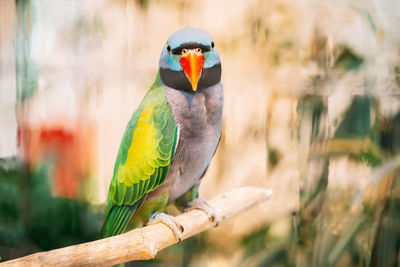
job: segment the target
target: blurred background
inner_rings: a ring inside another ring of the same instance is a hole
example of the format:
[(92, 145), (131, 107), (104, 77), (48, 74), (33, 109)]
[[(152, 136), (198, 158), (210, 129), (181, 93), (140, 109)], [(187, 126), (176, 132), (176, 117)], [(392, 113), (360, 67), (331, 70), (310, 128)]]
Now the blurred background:
[(241, 186), (269, 187), (275, 191), (271, 200), (232, 219), (213, 229), (164, 250), (153, 260), (134, 263), (141, 266), (400, 266), (400, 55), (400, 2), (396, 0), (321, 0), (249, 0), (195, 1), (173, 0), (3, 0), (0, 4), (0, 262), (32, 253), (98, 239), (104, 214), (105, 202), (120, 141), (126, 124), (155, 78), (161, 49), (170, 34), (183, 27), (190, 26), (202, 28), (212, 35), (221, 55), (225, 96), (222, 140), (200, 189), (200, 196), (208, 198)]

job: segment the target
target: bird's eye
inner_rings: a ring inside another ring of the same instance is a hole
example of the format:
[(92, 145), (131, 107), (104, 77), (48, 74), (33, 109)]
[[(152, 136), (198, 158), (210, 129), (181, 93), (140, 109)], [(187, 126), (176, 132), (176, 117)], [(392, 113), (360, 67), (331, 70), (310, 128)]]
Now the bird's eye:
[(213, 41), (211, 43), (211, 48), (213, 49), (215, 45)]
[(196, 48), (195, 51), (197, 53), (201, 53), (202, 52), (201, 48)]
[(171, 52), (171, 48), (169, 44), (167, 47), (167, 51), (170, 53)]
[(183, 55), (187, 55), (188, 51), (188, 50), (184, 48), (183, 50), (182, 48), (182, 53)]

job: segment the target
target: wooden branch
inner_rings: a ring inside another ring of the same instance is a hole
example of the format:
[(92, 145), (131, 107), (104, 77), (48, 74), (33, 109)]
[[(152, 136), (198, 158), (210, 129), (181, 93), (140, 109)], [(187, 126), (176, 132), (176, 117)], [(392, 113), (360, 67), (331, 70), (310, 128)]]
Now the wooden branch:
[[(0, 266), (90, 266), (113, 265), (134, 260), (144, 260), (154, 258), (157, 252), (177, 242), (169, 227), (162, 223), (159, 223), (136, 229), (121, 235), (86, 243), (49, 251), (37, 253), (20, 258), (1, 263)], [(221, 219), (221, 222), (269, 199), (272, 194), (272, 189), (249, 187), (244, 187), (219, 195), (210, 201)], [(208, 217), (202, 210), (193, 210), (175, 217), (176, 219), (184, 228), (183, 239), (193, 236), (213, 226)]]

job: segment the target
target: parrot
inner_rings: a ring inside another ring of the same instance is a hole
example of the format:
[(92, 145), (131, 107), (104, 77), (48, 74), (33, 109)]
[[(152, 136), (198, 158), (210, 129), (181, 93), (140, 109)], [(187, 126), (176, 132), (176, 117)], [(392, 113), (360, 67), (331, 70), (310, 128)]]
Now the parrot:
[(184, 229), (170, 214), (162, 213), (171, 202), (181, 211), (196, 209), (204, 210), (216, 227), (220, 220), (210, 202), (198, 196), (199, 185), (220, 142), (222, 126), (222, 114), (224, 98), (221, 76), (221, 63), (219, 53), (211, 36), (203, 30), (190, 27), (178, 30), (169, 37), (163, 46), (159, 62), (158, 71), (154, 82), (127, 124), (119, 149), (108, 193), (105, 217), (101, 232), (102, 238), (114, 236), (145, 225), (161, 222), (170, 228), (180, 243)]

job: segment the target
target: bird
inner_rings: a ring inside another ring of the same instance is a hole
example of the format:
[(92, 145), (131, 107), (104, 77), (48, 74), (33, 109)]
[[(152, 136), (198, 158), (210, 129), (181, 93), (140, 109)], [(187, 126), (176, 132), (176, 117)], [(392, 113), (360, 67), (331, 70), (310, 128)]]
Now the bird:
[(209, 201), (198, 196), (198, 189), (201, 181), (219, 144), (221, 136), (224, 95), (221, 80), (221, 66), (220, 55), (210, 34), (201, 29), (189, 27), (178, 30), (171, 35), (163, 46), (159, 62), (158, 72), (154, 82), (127, 124), (119, 149), (108, 194), (105, 217), (101, 232), (102, 238), (114, 236), (142, 226), (161, 222), (170, 227), (179, 243), (182, 239), (183, 227), (170, 215), (163, 212), (169, 204), (173, 204), (180, 210), (200, 209), (206, 212), (211, 221), (218, 225), (220, 219)]

